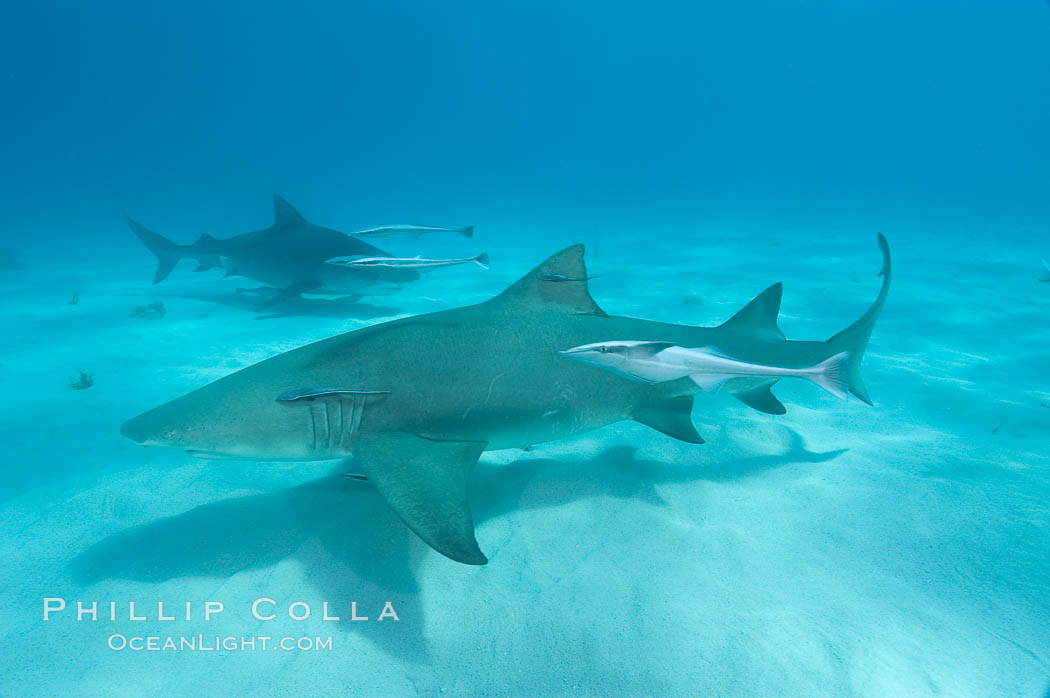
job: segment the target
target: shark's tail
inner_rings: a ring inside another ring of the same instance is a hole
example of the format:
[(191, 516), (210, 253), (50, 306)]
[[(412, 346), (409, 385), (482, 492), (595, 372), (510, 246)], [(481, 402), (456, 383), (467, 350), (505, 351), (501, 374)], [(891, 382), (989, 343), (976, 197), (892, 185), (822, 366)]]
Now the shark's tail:
[(883, 278), (881, 290), (876, 300), (866, 313), (849, 327), (827, 340), (832, 356), (848, 351), (848, 390), (858, 398), (869, 405), (873, 404), (863, 381), (860, 371), (861, 362), (875, 324), (882, 310), (890, 287), (892, 272), (890, 252), (886, 238), (879, 232), (878, 241), (883, 257), (883, 266), (880, 274)]
[(158, 260), (158, 266), (154, 277), (153, 284), (158, 284), (168, 276), (180, 259), (186, 255), (183, 247), (176, 244), (164, 237), (151, 231), (135, 221), (125, 214), (125, 219), (135, 234), (149, 250), (155, 254)]
[(849, 352), (840, 352), (822, 362), (816, 366), (803, 370), (804, 376), (840, 399), (846, 399), (849, 388), (849, 378), (850, 356)]
[(475, 257), (472, 261), (476, 264), (484, 269), (489, 270), (490, 259), (488, 253), (484, 252)]
[(467, 238), (473, 238), (474, 230), (474, 226), (468, 226), (458, 229), (458, 232), (462, 235)]

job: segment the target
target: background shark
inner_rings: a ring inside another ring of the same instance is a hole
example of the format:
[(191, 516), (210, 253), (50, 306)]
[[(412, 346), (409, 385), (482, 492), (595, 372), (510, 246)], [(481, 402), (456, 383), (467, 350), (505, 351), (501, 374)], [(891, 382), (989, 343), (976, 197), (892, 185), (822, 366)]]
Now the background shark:
[(227, 276), (243, 276), (269, 285), (273, 290), (263, 306), (295, 297), (304, 292), (355, 295), (373, 295), (390, 291), (392, 285), (419, 279), (417, 271), (401, 269), (362, 269), (325, 264), (325, 260), (339, 256), (387, 257), (386, 252), (360, 239), (309, 222), (283, 198), (274, 194), (275, 216), (273, 226), (222, 240), (203, 233), (193, 245), (178, 245), (125, 216), (133, 232), (158, 257), (158, 267), (153, 281), (155, 285), (167, 277), (180, 259), (191, 258), (198, 262), (195, 272), (224, 266)]
[[(888, 244), (879, 234), (884, 259), (882, 288), (875, 303), (857, 322), (825, 342), (787, 340), (777, 326), (782, 288), (775, 284), (719, 327), (703, 328), (606, 315), (589, 295), (586, 281), (549, 282), (551, 275), (586, 279), (582, 244), (555, 254), (494, 299), (473, 306), (401, 319), (346, 333), (272, 357), (136, 417), (123, 425), (121, 433), (140, 444), (180, 447), (199, 454), (221, 457), (310, 461), (355, 456), (355, 472), (363, 472), (406, 524), (438, 552), (467, 565), (488, 562), (476, 541), (466, 493), (471, 472), (482, 451), (528, 446), (585, 432), (620, 420), (634, 420), (685, 442), (704, 443), (690, 419), (694, 395), (703, 390), (688, 378), (654, 385), (638, 383), (560, 355), (561, 350), (618, 336), (641, 336), (688, 346), (717, 345), (744, 361), (788, 367), (808, 366), (849, 351), (848, 390), (871, 404), (858, 370), (867, 342), (887, 296), (891, 276)], [(782, 413), (785, 407), (768, 390), (777, 380), (744, 378), (731, 381), (726, 388), (749, 405), (765, 412)]]

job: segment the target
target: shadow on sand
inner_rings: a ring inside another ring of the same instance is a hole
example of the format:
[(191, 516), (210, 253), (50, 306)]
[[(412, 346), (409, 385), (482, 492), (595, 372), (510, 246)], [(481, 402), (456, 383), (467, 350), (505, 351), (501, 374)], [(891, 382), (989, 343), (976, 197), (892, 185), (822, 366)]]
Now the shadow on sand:
[(333, 298), (301, 297), (290, 299), (272, 307), (259, 310), (258, 308), (262, 300), (259, 296), (248, 293), (190, 292), (180, 292), (158, 293), (154, 292), (154, 296), (168, 298), (188, 298), (242, 309), (247, 312), (257, 312), (257, 319), (269, 319), (300, 316), (309, 317), (342, 318), (351, 317), (365, 319), (400, 316), (404, 313), (404, 309), (391, 306), (375, 305), (362, 301), (360, 297), (347, 296)]
[[(310, 571), (307, 577), (322, 598), (346, 608), (350, 600), (392, 600), (402, 619), (401, 624), (358, 623), (351, 626), (381, 647), (405, 659), (423, 662), (427, 656), (423, 614), (418, 597), (417, 568), (425, 555), (436, 555), (410, 533), (367, 483), (344, 478), (345, 465), (329, 476), (285, 490), (220, 501), (115, 533), (71, 560), (68, 570), (76, 582), (84, 586), (109, 577), (154, 583), (187, 576), (227, 578), (241, 571), (274, 567), (289, 558)], [(635, 447), (615, 446), (590, 459), (522, 459), (501, 466), (478, 463), (472, 486), (472, 507), (478, 522), (523, 509), (543, 509), (590, 497), (611, 496), (636, 499), (658, 506), (666, 506), (655, 485), (709, 479), (721, 480), (742, 477), (794, 463), (830, 461), (844, 451), (817, 453), (806, 450), (800, 435), (790, 430), (791, 444), (784, 454), (749, 458), (697, 467), (696, 463), (671, 463), (637, 458)]]

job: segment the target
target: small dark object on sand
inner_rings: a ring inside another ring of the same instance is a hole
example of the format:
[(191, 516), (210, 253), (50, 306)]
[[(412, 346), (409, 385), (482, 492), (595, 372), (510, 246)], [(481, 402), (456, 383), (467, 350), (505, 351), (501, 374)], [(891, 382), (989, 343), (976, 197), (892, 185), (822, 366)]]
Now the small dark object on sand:
[(703, 297), (694, 293), (686, 295), (683, 299), (683, 304), (690, 305), (703, 305), (704, 301)]
[(165, 316), (166, 312), (164, 304), (158, 300), (144, 306), (135, 306), (129, 313), (130, 317), (153, 318), (161, 318)]
[(83, 390), (92, 387), (94, 384), (94, 379), (93, 374), (87, 373), (81, 370), (78, 378), (70, 383), (70, 387), (75, 390)]
[(80, 295), (79, 290), (75, 290), (72, 295), (71, 299), (67, 301), (67, 304), (72, 305), (76, 305), (79, 303), (79, 299)]
[(0, 271), (14, 271), (26, 269), (25, 265), (19, 260), (14, 250), (6, 247), (0, 247)]

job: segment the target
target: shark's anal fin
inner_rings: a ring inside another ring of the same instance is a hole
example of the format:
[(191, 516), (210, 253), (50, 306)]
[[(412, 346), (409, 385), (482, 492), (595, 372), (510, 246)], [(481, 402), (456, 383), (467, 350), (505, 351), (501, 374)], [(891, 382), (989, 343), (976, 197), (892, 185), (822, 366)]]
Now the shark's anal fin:
[(786, 413), (786, 408), (771, 391), (771, 388), (777, 381), (771, 381), (754, 389), (743, 392), (734, 393), (734, 397), (750, 407), (761, 412), (772, 415), (782, 415)]
[[(577, 244), (554, 255), (536, 267), (494, 299), (497, 302), (525, 305), (532, 304), (550, 304), (576, 314), (596, 315), (602, 317), (608, 317), (589, 294), (586, 267), (583, 259), (585, 246)], [(549, 283), (552, 278), (561, 278), (573, 279), (577, 283)]]
[(467, 500), (469, 477), (487, 443), (483, 442), (451, 442), (431, 440), (411, 433), (390, 432), (370, 435), (362, 438), (355, 449), (354, 455), (365, 474), (395, 513), (421, 538), (434, 549), (452, 560), (466, 564), (483, 565), (488, 561), (476, 542), (472, 517)]
[(784, 340), (785, 336), (777, 324), (782, 298), (782, 283), (775, 283), (757, 296), (720, 327), (749, 333), (753, 336), (768, 341), (775, 341)]
[(680, 396), (636, 410), (633, 416), (634, 420), (678, 440), (696, 444), (703, 444), (704, 440), (699, 434), (692, 422), (691, 415), (693, 400), (693, 396)]

